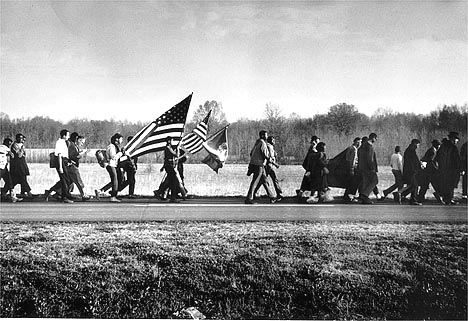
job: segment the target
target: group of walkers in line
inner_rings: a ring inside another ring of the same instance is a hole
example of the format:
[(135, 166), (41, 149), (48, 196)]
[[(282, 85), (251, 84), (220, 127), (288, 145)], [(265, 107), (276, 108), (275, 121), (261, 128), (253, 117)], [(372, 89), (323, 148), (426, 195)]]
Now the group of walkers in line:
[[(431, 184), (436, 200), (443, 204), (458, 204), (453, 195), (462, 175), (462, 194), (465, 199), (467, 195), (467, 142), (458, 150), (459, 133), (450, 132), (447, 138), (440, 141), (434, 140), (422, 158), (418, 158), (416, 151), (421, 143), (418, 139), (413, 139), (402, 155), (400, 146), (395, 146), (395, 152), (390, 159), (390, 165), (396, 182), (381, 192), (378, 188), (378, 164), (374, 146), (378, 135), (372, 132), (368, 137), (356, 137), (351, 145), (332, 159), (328, 159), (326, 152), (326, 144), (316, 136), (312, 136), (307, 154), (302, 164), (305, 171), (300, 186), (296, 191), (298, 199), (309, 203), (330, 202), (333, 198), (330, 192), (331, 186), (344, 189), (343, 201), (350, 203), (374, 204), (370, 197), (372, 192), (378, 200), (385, 200), (391, 193), (395, 202), (400, 204), (409, 194), (409, 203), (413, 205), (422, 205)], [(84, 148), (86, 138), (76, 132), (71, 133), (64, 129), (56, 143), (54, 151), (50, 156), (50, 167), (56, 169), (59, 180), (45, 192), (44, 197), (47, 202), (52, 196), (66, 203), (73, 203), (75, 199), (71, 194), (75, 185), (79, 191), (81, 200), (85, 201), (91, 198), (85, 191), (79, 168), (80, 160), (89, 153), (89, 149)], [(275, 150), (276, 140), (274, 136), (268, 136), (268, 131), (262, 130), (250, 153), (250, 160), (247, 173), (252, 179), (245, 200), (245, 204), (255, 204), (259, 189), (263, 186), (272, 204), (283, 200), (283, 193), (277, 173), (279, 166), (278, 157)], [(129, 190), (128, 198), (135, 198), (135, 181), (138, 159), (130, 157), (123, 146), (124, 137), (117, 132), (111, 138), (110, 143), (105, 150), (98, 150), (96, 157), (101, 167), (105, 168), (109, 175), (110, 182), (94, 192), (93, 198), (99, 199), (110, 189), (110, 202), (119, 202), (118, 193), (128, 186)], [(7, 199), (16, 202), (23, 200), (14, 193), (15, 186), (20, 184), (22, 197), (33, 197), (27, 178), (29, 171), (25, 158), (26, 154), (24, 144), (27, 137), (17, 133), (15, 142), (6, 137), (0, 147), (0, 160), (1, 178), (5, 182), (2, 191), (2, 200)], [(158, 189), (154, 191), (154, 196), (161, 200), (178, 202), (189, 197), (184, 181), (184, 164), (189, 156), (168, 136), (164, 152), (164, 163), (161, 170), (166, 172)], [(128, 136), (127, 141), (131, 140), (133, 136)]]
[[(377, 200), (385, 200), (391, 193), (395, 202), (401, 204), (409, 194), (409, 204), (414, 205), (422, 205), (426, 198), (427, 191), (430, 184), (434, 190), (434, 196), (438, 202), (448, 205), (459, 203), (454, 198), (454, 192), (462, 175), (462, 196), (465, 200), (467, 196), (467, 142), (463, 144), (459, 152), (458, 148), (459, 134), (451, 131), (442, 141), (433, 140), (431, 146), (420, 160), (416, 152), (421, 142), (417, 139), (413, 139), (402, 155), (400, 146), (395, 146), (395, 152), (390, 159), (390, 165), (396, 182), (381, 192), (378, 188), (378, 164), (374, 146), (378, 138), (377, 133), (372, 133), (367, 137), (356, 137), (351, 145), (332, 159), (328, 159), (326, 152), (326, 144), (316, 136), (312, 136), (309, 149), (302, 165), (305, 171), (300, 187), (296, 191), (298, 198), (308, 203), (329, 202), (334, 198), (330, 195), (330, 187), (336, 187), (344, 189), (343, 201), (350, 203), (374, 204), (369, 195), (374, 194)], [(259, 132), (259, 137), (250, 153), (250, 160), (247, 175), (253, 175), (251, 183), (245, 200), (245, 204), (255, 204), (255, 194), (262, 185), (265, 189), (271, 203), (276, 203), (283, 198), (276, 171), (279, 166), (274, 148), (275, 144), (275, 137), (268, 135), (267, 131), (263, 130)], [(273, 188), (269, 185), (271, 180)]]

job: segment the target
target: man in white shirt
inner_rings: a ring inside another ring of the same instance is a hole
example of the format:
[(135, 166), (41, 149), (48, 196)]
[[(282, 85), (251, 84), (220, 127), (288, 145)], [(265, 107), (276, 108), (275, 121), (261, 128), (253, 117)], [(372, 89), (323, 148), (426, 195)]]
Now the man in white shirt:
[[(401, 154), (401, 147), (396, 145), (395, 149), (395, 153), (391, 155), (390, 164), (395, 179), (395, 183), (388, 188), (383, 191), (383, 196), (381, 200), (385, 199), (388, 195), (396, 189), (400, 190), (403, 186), (403, 157)], [(397, 201), (399, 200), (394, 200)]]
[(55, 185), (48, 190), (45, 191), (45, 198), (47, 202), (49, 195), (52, 191), (56, 191), (61, 190), (61, 198), (63, 203), (73, 203), (72, 197), (70, 193), (69, 188), (70, 180), (68, 174), (69, 159), (67, 142), (70, 137), (70, 132), (64, 128), (60, 133), (60, 137), (57, 141), (55, 147), (54, 153), (57, 158), (57, 165), (56, 169), (60, 179)]

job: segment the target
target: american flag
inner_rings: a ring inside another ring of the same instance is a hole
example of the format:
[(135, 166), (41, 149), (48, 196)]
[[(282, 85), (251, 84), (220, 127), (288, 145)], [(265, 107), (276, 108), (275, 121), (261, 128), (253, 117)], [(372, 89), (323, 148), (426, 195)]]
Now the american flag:
[(167, 137), (171, 137), (175, 143), (179, 143), (182, 136), (187, 115), (193, 93), (192, 94), (157, 118), (157, 119), (146, 126), (135, 135), (125, 146), (125, 151), (132, 157), (136, 157), (153, 152), (163, 151), (167, 142)]
[(185, 149), (192, 154), (194, 154), (199, 151), (203, 148), (203, 144), (206, 140), (208, 128), (208, 123), (211, 112), (211, 109), (206, 116), (196, 127), (192, 132), (183, 137), (181, 144), (185, 147)]

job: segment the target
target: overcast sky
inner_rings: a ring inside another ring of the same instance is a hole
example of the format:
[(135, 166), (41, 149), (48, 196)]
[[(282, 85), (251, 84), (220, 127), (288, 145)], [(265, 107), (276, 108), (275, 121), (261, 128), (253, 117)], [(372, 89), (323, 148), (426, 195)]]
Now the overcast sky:
[(150, 121), (193, 92), (191, 112), (207, 100), (221, 101), (228, 120), (232, 122), (241, 117), (255, 119), (262, 118), (266, 102), (278, 105), (286, 116), (294, 112), (305, 118), (326, 112), (331, 105), (344, 102), (355, 105), (359, 111), (371, 115), (378, 108), (387, 108), (400, 112), (428, 113), (443, 104), (467, 103), (467, 1), (147, 1), (1, 1), (1, 110), (12, 118), (42, 115), (65, 121), (74, 118), (132, 120)]

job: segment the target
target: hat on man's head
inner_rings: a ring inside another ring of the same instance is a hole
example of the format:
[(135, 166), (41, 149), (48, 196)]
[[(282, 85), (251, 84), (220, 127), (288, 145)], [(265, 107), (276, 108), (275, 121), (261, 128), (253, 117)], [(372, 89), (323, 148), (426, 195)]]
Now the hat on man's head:
[(441, 145), (440, 141), (436, 139), (431, 142), (432, 146), (436, 147)]
[(22, 135), (24, 134), (19, 133), (18, 134), (17, 133), (15, 137), (17, 140), (22, 138), (26, 138), (26, 136)]
[(460, 139), (459, 137), (459, 133), (457, 132), (450, 132), (448, 136), (450, 138)]

